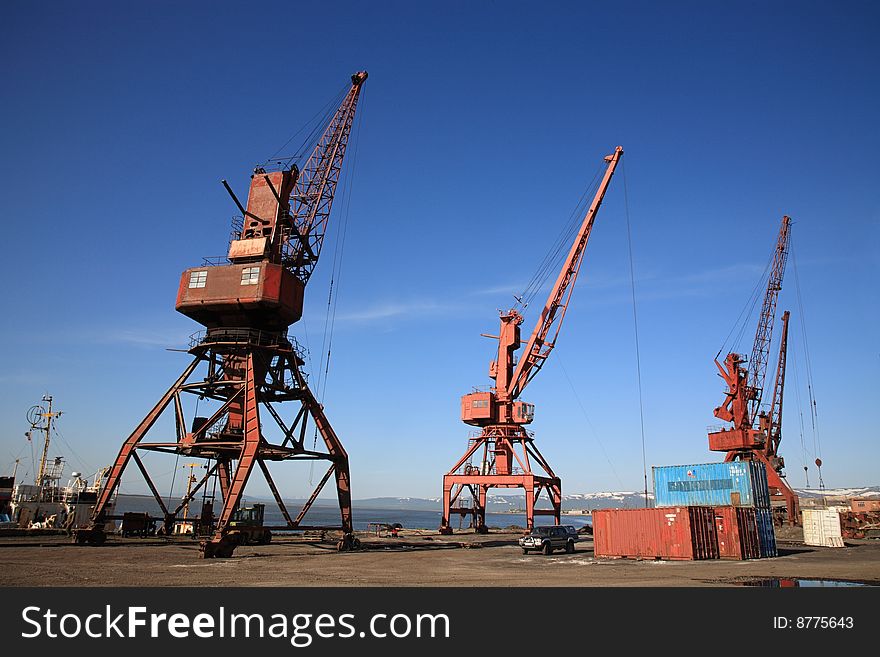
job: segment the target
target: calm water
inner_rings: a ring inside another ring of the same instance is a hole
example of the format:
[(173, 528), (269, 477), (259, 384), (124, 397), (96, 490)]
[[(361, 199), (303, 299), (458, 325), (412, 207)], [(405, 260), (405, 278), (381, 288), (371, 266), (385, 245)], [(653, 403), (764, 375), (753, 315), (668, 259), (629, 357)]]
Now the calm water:
[[(440, 525), (441, 515), (440, 511), (358, 508), (355, 500), (353, 504), (353, 524), (355, 530), (367, 530), (370, 523), (400, 523), (404, 528), (415, 529), (437, 529)], [(161, 511), (152, 499), (120, 496), (115, 514), (127, 512), (146, 512), (161, 519)], [(340, 521), (339, 508), (324, 506), (313, 506), (303, 521), (303, 525), (338, 525)], [(486, 513), (486, 522), (489, 527), (504, 528), (513, 525), (525, 528), (525, 514), (509, 513)], [(285, 525), (281, 511), (272, 503), (266, 503), (265, 518), (264, 522), (268, 525)], [(572, 525), (578, 528), (591, 524), (591, 515), (563, 515), (561, 523)], [(456, 516), (452, 520), (453, 529), (467, 529), (469, 525), (469, 518), (464, 518), (460, 526)], [(553, 525), (552, 517), (540, 516), (535, 519), (537, 525)], [(296, 515), (301, 507), (291, 502), (288, 509), (292, 516)], [(194, 503), (191, 507), (191, 515), (197, 512), (199, 505)]]

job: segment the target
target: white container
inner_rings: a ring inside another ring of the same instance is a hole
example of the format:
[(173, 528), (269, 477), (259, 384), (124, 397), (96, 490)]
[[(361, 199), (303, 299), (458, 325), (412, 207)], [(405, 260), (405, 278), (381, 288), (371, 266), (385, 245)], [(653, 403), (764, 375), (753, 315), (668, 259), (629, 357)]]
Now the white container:
[(845, 547), (841, 531), (840, 514), (837, 509), (802, 509), (802, 517), (805, 545), (829, 547)]

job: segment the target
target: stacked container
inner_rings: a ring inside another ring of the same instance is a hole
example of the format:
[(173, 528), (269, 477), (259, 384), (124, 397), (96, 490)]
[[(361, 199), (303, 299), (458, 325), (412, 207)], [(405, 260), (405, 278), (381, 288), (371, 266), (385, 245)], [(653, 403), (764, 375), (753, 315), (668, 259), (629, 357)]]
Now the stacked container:
[(681, 560), (719, 559), (719, 548), (715, 525), (715, 514), (711, 507), (683, 507), (632, 509), (606, 509), (593, 511), (594, 554), (598, 557), (618, 557)]
[(731, 559), (742, 560), (777, 556), (777, 550), (766, 470), (763, 462), (736, 461), (732, 462), (653, 467), (655, 509), (598, 510), (593, 512), (595, 556), (616, 557), (681, 559)]
[[(734, 461), (730, 462), (653, 467), (655, 502), (657, 507), (684, 505), (713, 506), (718, 514), (728, 519), (727, 523), (721, 522), (726, 527), (731, 527), (734, 520), (737, 524), (733, 536), (725, 539), (726, 558), (764, 558), (778, 556), (771, 509), (771, 501), (765, 465), (757, 461)], [(753, 535), (757, 535), (758, 555), (754, 554), (747, 545)], [(735, 509), (751, 509), (754, 513), (747, 512), (723, 511), (726, 506)], [(737, 552), (743, 556), (736, 557)]]
[(755, 508), (743, 507), (723, 506), (713, 508), (714, 514), (720, 559), (744, 560), (760, 558), (761, 553)]
[(750, 461), (736, 461), (732, 462), (653, 467), (653, 474), (655, 505), (659, 507), (672, 506), (724, 506), (770, 508), (770, 497), (765, 466), (762, 462)]

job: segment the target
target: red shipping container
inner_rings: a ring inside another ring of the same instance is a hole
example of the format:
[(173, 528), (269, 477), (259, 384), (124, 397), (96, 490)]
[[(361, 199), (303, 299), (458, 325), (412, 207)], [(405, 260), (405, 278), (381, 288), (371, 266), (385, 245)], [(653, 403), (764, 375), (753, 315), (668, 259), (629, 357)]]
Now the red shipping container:
[(726, 506), (722, 507), (714, 507), (716, 530), (720, 559), (744, 560), (760, 558), (760, 545), (754, 508)]
[(657, 558), (675, 560), (698, 560), (719, 558), (714, 508), (709, 507), (665, 507), (641, 509), (606, 509), (593, 511), (593, 521), (594, 555), (600, 557)]

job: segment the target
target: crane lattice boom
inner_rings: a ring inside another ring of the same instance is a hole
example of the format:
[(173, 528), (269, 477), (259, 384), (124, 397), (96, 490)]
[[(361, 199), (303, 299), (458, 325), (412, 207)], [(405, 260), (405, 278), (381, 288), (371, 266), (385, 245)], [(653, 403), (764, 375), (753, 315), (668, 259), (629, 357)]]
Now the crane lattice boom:
[[(525, 492), (526, 522), (529, 529), (533, 528), (535, 515), (552, 515), (558, 525), (561, 519), (561, 481), (536, 446), (532, 436), (524, 427), (533, 421), (535, 406), (518, 400), (523, 390), (541, 368), (554, 347), (570, 300), (595, 218), (624, 150), (618, 146), (613, 153), (605, 157), (606, 171), (581, 225), (519, 362), (513, 356), (521, 346), (520, 329), (524, 317), (514, 308), (500, 315), (500, 330), (497, 339), (497, 358), (490, 363), (489, 375), (496, 383), (491, 391), (473, 391), (461, 397), (461, 418), (466, 424), (481, 427), (480, 435), (472, 438), (465, 453), (443, 478), (443, 492), (441, 533), (452, 533), (450, 519), (453, 514), (470, 515), (476, 532), (486, 531), (485, 520), (487, 492), (491, 488), (522, 488)], [(536, 506), (545, 492), (551, 508)], [(463, 493), (470, 494), (472, 506), (464, 505)]]
[[(623, 153), (622, 147), (617, 147), (614, 153), (604, 158), (608, 164), (603, 178), (582, 223), (580, 229), (530, 338), (524, 350), (523, 355), (512, 377), (507, 396), (513, 400), (517, 399), (526, 386), (541, 368), (555, 345), (576, 281), (596, 215), (602, 202), (617, 165)], [(546, 339), (555, 323), (555, 331), (551, 340)]]
[(756, 421), (761, 403), (762, 395), (767, 369), (777, 302), (788, 254), (791, 218), (784, 215), (778, 238), (755, 338), (749, 364), (748, 392), (749, 402), (749, 418), (752, 423)]
[(360, 92), (368, 73), (362, 71), (353, 75), (351, 88), (321, 137), (299, 175), (290, 197), (291, 206), (292, 234), (286, 237), (283, 247), (282, 262), (291, 269), (302, 282), (306, 283), (314, 268), (323, 245), (327, 224), (347, 147)]

